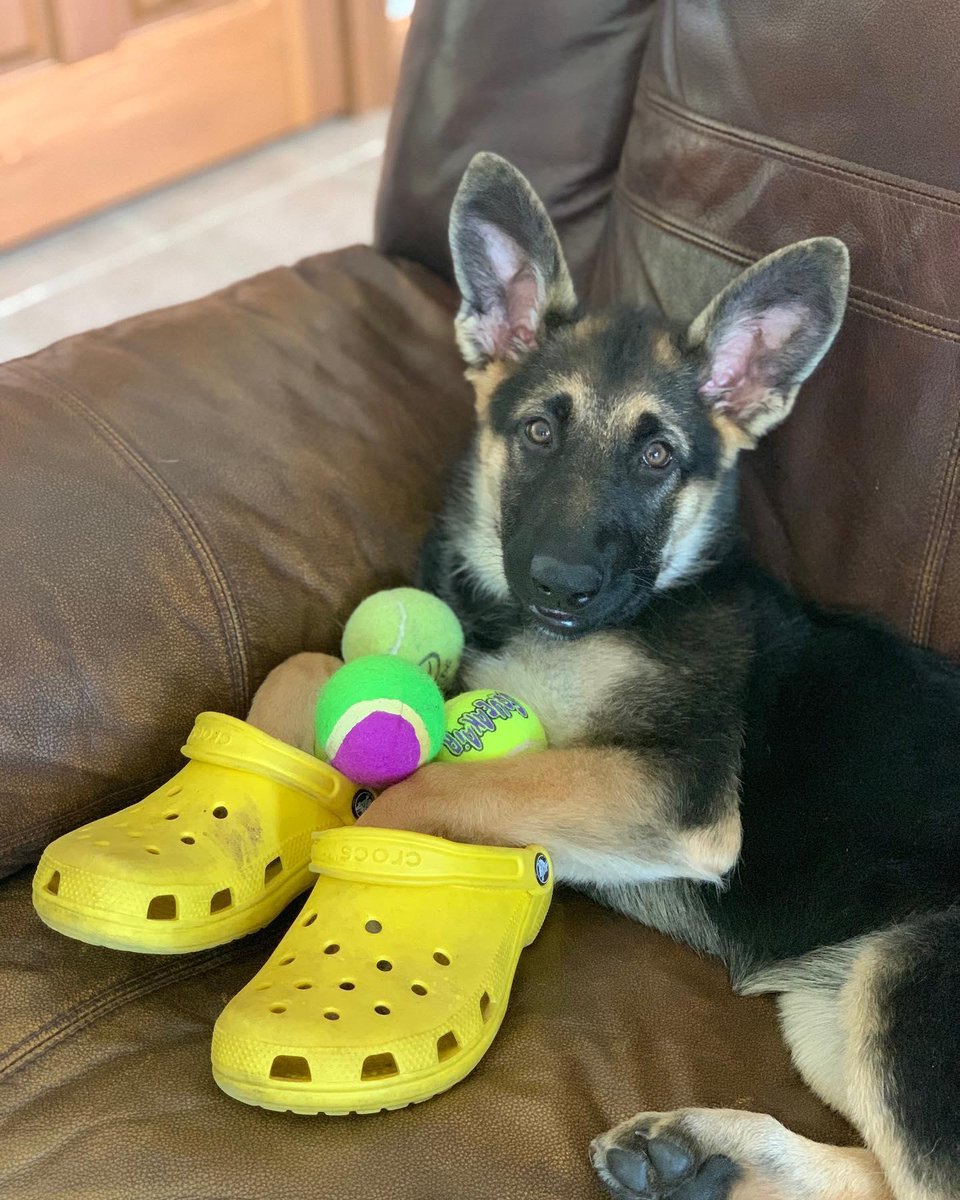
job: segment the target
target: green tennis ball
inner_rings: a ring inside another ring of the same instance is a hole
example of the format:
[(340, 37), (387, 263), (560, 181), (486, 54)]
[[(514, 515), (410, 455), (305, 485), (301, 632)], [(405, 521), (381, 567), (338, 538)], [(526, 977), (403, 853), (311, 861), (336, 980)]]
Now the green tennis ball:
[(441, 747), (444, 733), (443, 698), (435, 682), (415, 665), (394, 656), (366, 656), (347, 663), (331, 676), (318, 697), (315, 715), (316, 752), (350, 780), (377, 790), (389, 786), (412, 774), (420, 766), (436, 756)]
[(446, 730), (437, 760), (443, 762), (468, 762), (510, 756), (526, 751), (544, 749), (547, 745), (546, 735), (538, 718), (524, 703), (502, 692), (487, 690), (478, 690), (461, 694), (449, 700), (444, 707)]
[(463, 630), (451, 607), (435, 596), (415, 588), (403, 587), (375, 593), (362, 602), (347, 621), (342, 638), (341, 653), (345, 663), (369, 655), (393, 655), (417, 665), (431, 676), (442, 690), (448, 688), (456, 677), (464, 644)]

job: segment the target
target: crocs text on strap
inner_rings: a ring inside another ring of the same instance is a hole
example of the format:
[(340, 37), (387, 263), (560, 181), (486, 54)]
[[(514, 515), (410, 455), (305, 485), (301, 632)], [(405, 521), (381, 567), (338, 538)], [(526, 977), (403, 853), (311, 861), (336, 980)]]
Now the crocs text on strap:
[(367, 883), (422, 885), (448, 884), (503, 887), (535, 891), (547, 884), (551, 873), (549, 857), (543, 849), (535, 846), (519, 849), (470, 845), (411, 832), (360, 826), (325, 830), (314, 835), (311, 868), (315, 872), (346, 880), (361, 880)]
[(357, 786), (329, 765), (291, 746), (240, 720), (224, 714), (209, 711), (200, 713), (182, 750), (186, 758), (215, 765), (257, 772), (286, 786), (295, 787), (330, 806), (349, 812), (351, 801)]

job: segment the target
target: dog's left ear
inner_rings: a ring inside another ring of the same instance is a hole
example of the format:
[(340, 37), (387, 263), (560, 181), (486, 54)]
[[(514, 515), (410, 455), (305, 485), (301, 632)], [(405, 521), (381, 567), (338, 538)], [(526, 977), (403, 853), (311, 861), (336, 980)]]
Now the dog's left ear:
[(831, 345), (844, 314), (849, 280), (849, 256), (846, 246), (837, 239), (823, 237), (796, 243), (770, 255), (740, 275), (709, 304), (688, 329), (688, 345), (701, 354), (700, 392), (716, 412), (732, 420), (752, 442), (783, 421), (790, 412), (799, 386), (807, 379)]
[(478, 368), (495, 359), (520, 359), (538, 344), (549, 321), (570, 317), (576, 309), (575, 293), (556, 233), (545, 208), (524, 176), (506, 160), (491, 153), (479, 153), (469, 163), (453, 203), (450, 221), (450, 245), (462, 302), (456, 321), (457, 340), (468, 365)]

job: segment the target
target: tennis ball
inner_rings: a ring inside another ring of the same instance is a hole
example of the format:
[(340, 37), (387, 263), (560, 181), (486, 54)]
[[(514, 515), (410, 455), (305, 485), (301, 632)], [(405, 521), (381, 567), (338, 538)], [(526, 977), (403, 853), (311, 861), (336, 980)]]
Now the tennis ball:
[(376, 789), (384, 788), (408, 776), (439, 752), (444, 732), (443, 698), (434, 680), (416, 666), (395, 656), (363, 656), (344, 665), (331, 676), (318, 697), (315, 716), (316, 752), (351, 781)]
[(446, 730), (437, 760), (448, 763), (506, 757), (526, 751), (546, 748), (547, 739), (539, 719), (525, 704), (503, 692), (487, 690), (478, 690), (461, 694), (449, 700), (444, 707)]
[(458, 670), (464, 642), (463, 632), (459, 621), (451, 608), (436, 596), (415, 588), (403, 587), (375, 593), (362, 602), (347, 621), (342, 638), (341, 655), (345, 663), (369, 655), (395, 655), (422, 668), (444, 689), (451, 685)]

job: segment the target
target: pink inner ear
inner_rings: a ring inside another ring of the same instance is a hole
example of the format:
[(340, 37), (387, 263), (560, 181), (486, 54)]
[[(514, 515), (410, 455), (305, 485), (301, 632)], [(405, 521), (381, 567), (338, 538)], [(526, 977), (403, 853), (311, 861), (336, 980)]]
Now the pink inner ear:
[(536, 271), (515, 240), (490, 222), (480, 222), (479, 227), (491, 267), (499, 283), (504, 305), (496, 305), (480, 319), (480, 333), (487, 348), (496, 358), (527, 351), (535, 346), (544, 297), (541, 283)]
[(806, 315), (806, 310), (800, 305), (788, 304), (773, 307), (735, 322), (728, 327), (715, 343), (708, 378), (701, 387), (701, 393), (708, 398), (717, 398), (717, 407), (722, 410), (744, 410), (762, 402), (767, 392), (776, 380), (776, 354), (796, 332)]

